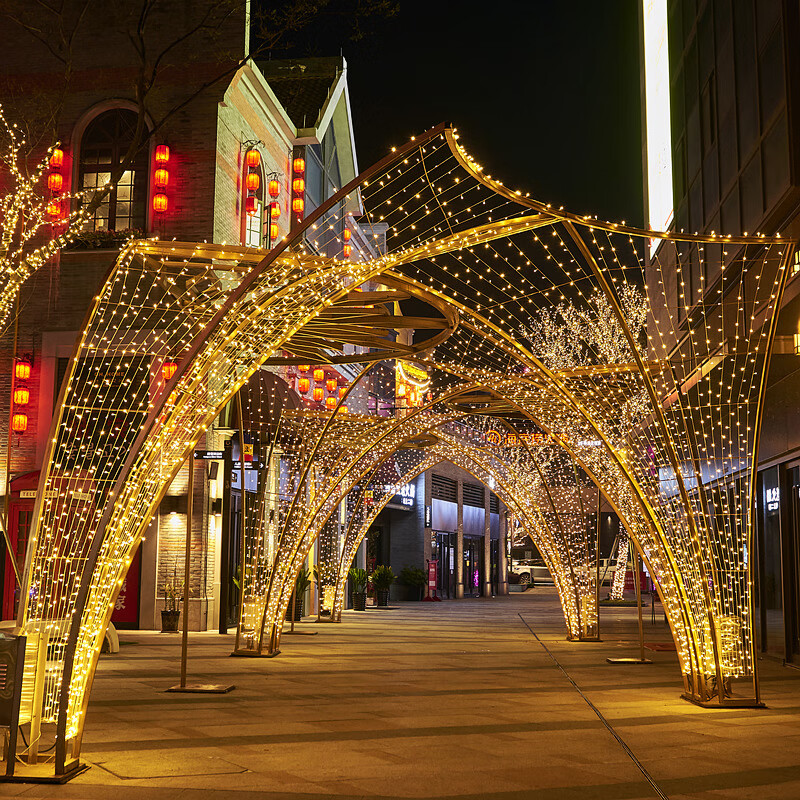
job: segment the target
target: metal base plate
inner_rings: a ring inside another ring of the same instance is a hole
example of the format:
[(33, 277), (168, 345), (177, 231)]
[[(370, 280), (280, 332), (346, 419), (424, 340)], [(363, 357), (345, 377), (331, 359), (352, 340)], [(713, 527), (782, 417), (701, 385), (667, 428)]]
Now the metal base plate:
[(272, 652), (260, 653), (258, 651), (244, 650), (236, 650), (230, 653), (231, 657), (267, 658), (274, 658), (281, 654), (280, 648)]
[(16, 770), (22, 770), (12, 776), (0, 775), (0, 783), (6, 782), (11, 783), (50, 784), (63, 784), (89, 769), (90, 765), (76, 761), (74, 766), (62, 775), (53, 775), (53, 763), (47, 763), (35, 765), (16, 764)]
[(201, 694), (205, 693), (212, 694), (225, 694), (235, 689), (235, 685), (209, 684), (188, 684), (182, 687), (178, 685), (169, 688), (165, 691), (176, 693), (193, 693)]
[(654, 663), (649, 659), (633, 658), (627, 658), (624, 657), (620, 658), (606, 658), (607, 663), (616, 665), (631, 664), (650, 664)]
[(296, 630), (292, 631), (293, 630), (284, 630), (281, 634), (281, 636), (292, 635), (306, 635), (308, 636), (313, 635), (317, 635), (319, 631), (313, 630), (315, 631)]
[(739, 698), (733, 697), (725, 698), (722, 703), (718, 700), (706, 701), (701, 700), (685, 693), (681, 693), (681, 698), (693, 704), (703, 708), (712, 709), (739, 708), (744, 708), (763, 709), (767, 708), (766, 704), (762, 702), (758, 702), (752, 698)]

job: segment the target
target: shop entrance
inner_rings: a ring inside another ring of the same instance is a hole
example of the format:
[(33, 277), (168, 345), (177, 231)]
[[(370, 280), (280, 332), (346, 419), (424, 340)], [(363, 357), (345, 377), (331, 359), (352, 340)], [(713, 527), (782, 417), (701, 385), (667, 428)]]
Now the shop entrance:
[(464, 567), (463, 571), (464, 579), (464, 597), (478, 597), (482, 595), (483, 552), (483, 538), (464, 535)]

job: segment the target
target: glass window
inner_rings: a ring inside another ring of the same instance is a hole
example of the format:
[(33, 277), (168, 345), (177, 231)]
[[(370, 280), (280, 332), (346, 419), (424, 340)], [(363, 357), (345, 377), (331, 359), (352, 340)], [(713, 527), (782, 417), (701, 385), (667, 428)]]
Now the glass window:
[[(89, 191), (100, 189), (112, 180), (112, 175), (125, 156), (134, 138), (138, 116), (134, 112), (123, 109), (113, 109), (96, 117), (87, 128), (81, 142), (79, 183), (81, 188)], [(142, 149), (135, 157), (129, 169), (121, 173), (115, 187), (103, 200), (86, 225), (89, 230), (121, 231), (133, 228), (144, 229), (145, 225), (147, 158), (146, 149)]]
[[(257, 174), (258, 178), (258, 187), (254, 190), (248, 190), (246, 183), (243, 202), (244, 222), (244, 245), (250, 247), (261, 247), (263, 242), (264, 224), (264, 173), (261, 165), (255, 168), (245, 168), (245, 176), (243, 180), (247, 181), (247, 175)], [(248, 213), (248, 205), (254, 202), (254, 213)]]
[(261, 239), (263, 212), (263, 205), (260, 199), (256, 198), (256, 210), (254, 214), (246, 214), (245, 245), (249, 247), (261, 247)]

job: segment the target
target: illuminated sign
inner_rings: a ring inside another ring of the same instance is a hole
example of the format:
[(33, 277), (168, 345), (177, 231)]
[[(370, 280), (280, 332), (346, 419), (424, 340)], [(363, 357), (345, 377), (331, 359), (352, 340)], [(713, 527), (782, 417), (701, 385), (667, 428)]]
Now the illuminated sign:
[(416, 489), (415, 484), (408, 483), (398, 488), (389, 484), (384, 486), (384, 492), (387, 493), (395, 492), (394, 497), (390, 500), (390, 504), (396, 504), (410, 507), (414, 505)]
[(515, 434), (509, 433), (505, 433), (495, 430), (490, 430), (486, 435), (487, 443), (499, 446), (510, 447), (520, 446), (524, 443), (530, 446), (535, 446), (549, 444), (551, 443), (550, 437), (546, 434), (542, 432), (521, 433)]
[(780, 490), (778, 486), (773, 488), (767, 488), (765, 493), (766, 509), (769, 512), (776, 511), (779, 509), (780, 497)]
[[(672, 221), (674, 206), (672, 187), (672, 163), (667, 22), (667, 0), (643, 0), (643, 25), (645, 86), (648, 222), (651, 229), (661, 231), (668, 229)], [(655, 250), (660, 240), (651, 240), (651, 255)]]

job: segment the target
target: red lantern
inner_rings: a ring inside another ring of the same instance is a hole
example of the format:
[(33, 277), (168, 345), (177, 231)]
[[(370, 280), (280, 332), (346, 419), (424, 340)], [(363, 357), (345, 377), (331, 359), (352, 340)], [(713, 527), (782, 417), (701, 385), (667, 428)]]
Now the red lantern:
[(324, 394), (322, 387), (316, 387), (313, 391), (313, 398), (315, 402), (320, 402), (323, 400)]
[(47, 205), (46, 210), (47, 214), (52, 217), (60, 217), (62, 214), (62, 206), (60, 200), (51, 200)]
[(29, 396), (30, 394), (28, 388), (16, 388), (13, 396), (14, 404), (22, 406), (29, 404)]
[(58, 148), (54, 148), (51, 152), (48, 164), (51, 169), (59, 169), (63, 166), (64, 155), (63, 150)]
[(270, 196), (274, 198), (279, 195), (279, 181), (275, 178), (271, 178), (268, 183), (268, 191)]
[(247, 167), (252, 169), (256, 168), (260, 165), (261, 161), (261, 157), (260, 152), (256, 149), (251, 149), (246, 152), (245, 158), (245, 162)]
[(275, 240), (279, 237), (279, 232), (277, 223), (271, 223), (269, 229), (269, 233), (270, 239)]
[(59, 173), (53, 173), (48, 176), (47, 184), (49, 189), (53, 192), (57, 193), (61, 191), (63, 186), (63, 176)]
[(304, 394), (308, 392), (310, 388), (310, 380), (304, 377), (303, 378), (299, 378), (298, 383), (298, 388), (299, 392)]
[(272, 202), (269, 204), (270, 218), (275, 219), (280, 216), (280, 204), (276, 202)]
[(346, 243), (343, 247), (343, 254), (345, 258), (349, 258), (351, 255), (352, 250), (352, 246)]
[(31, 365), (28, 361), (20, 360), (15, 363), (15, 377), (19, 380), (26, 380), (30, 378), (31, 370)]
[(350, 229), (349, 228), (345, 228), (343, 232), (343, 238), (345, 242), (347, 242), (351, 239), (352, 233)]
[(324, 381), (325, 377), (324, 369), (320, 368), (316, 368), (313, 373), (314, 380), (318, 383), (322, 383)]
[(307, 372), (311, 369), (310, 365), (299, 365), (298, 367), (299, 371), (303, 372)]
[(329, 392), (335, 391), (337, 387), (337, 379), (331, 378), (326, 381), (326, 387)]
[(299, 174), (304, 173), (305, 169), (305, 159), (301, 157), (293, 158), (293, 169), (294, 173)]
[(336, 398), (332, 397), (328, 397), (326, 400), (326, 407), (330, 410), (334, 409), (336, 405)]
[(257, 198), (253, 196), (248, 196), (246, 199), (245, 207), (247, 215), (252, 216), (256, 214), (258, 210), (257, 203)]
[(344, 397), (347, 391), (346, 387), (340, 387), (338, 391), (340, 399)]
[(260, 175), (256, 172), (249, 172), (246, 177), (246, 187), (248, 191), (255, 192), (259, 189), (260, 185)]
[(160, 169), (155, 170), (154, 177), (154, 182), (155, 186), (159, 188), (163, 188), (168, 185), (169, 177), (169, 173), (167, 169), (163, 168), (158, 168)]
[(339, 413), (348, 413), (348, 407), (345, 405), (341, 405), (339, 408)]
[(302, 214), (304, 210), (304, 199), (301, 197), (295, 197), (292, 202), (292, 211), (298, 214)]
[(164, 144), (156, 145), (155, 154), (155, 159), (156, 163), (163, 164), (168, 163), (170, 156), (170, 150), (168, 146)]
[(162, 368), (162, 375), (165, 381), (169, 381), (173, 376), (177, 369), (177, 363), (169, 361), (163, 363)]
[(305, 183), (304, 178), (300, 177), (296, 177), (292, 183), (292, 188), (295, 193), (299, 194), (304, 191)]
[(27, 414), (22, 413), (12, 415), (12, 428), (15, 433), (22, 434), (27, 430), (28, 419)]
[(158, 193), (154, 195), (153, 202), (153, 208), (156, 213), (166, 213), (168, 206), (168, 202), (167, 195), (163, 193)]

